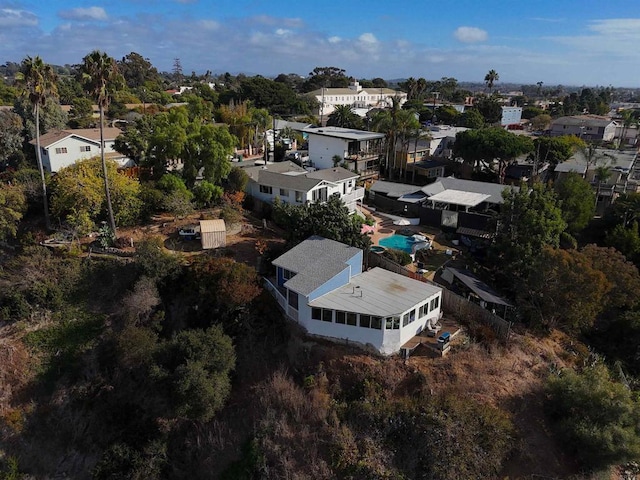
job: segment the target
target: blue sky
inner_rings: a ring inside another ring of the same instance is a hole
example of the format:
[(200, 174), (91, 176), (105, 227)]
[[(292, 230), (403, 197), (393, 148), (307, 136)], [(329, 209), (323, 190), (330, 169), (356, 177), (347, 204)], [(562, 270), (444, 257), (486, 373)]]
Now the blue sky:
[(406, 0), (402, 2), (371, 0), (364, 2), (325, 0), (112, 0), (108, 2), (72, 0), (0, 0), (0, 62), (21, 60), (27, 55), (39, 55), (47, 62), (57, 64), (76, 64), (93, 49), (99, 49), (118, 59), (133, 51), (149, 59), (160, 71), (171, 71), (174, 58), (180, 58), (184, 73), (207, 71), (275, 75), (282, 73), (308, 74), (315, 66), (333, 66), (345, 69), (347, 75), (359, 78), (387, 78), (422, 77), (432, 80), (447, 76), (463, 81), (482, 81), (487, 71), (495, 68), (502, 82), (586, 85), (640, 86), (640, 9), (637, 0), (527, 0)]

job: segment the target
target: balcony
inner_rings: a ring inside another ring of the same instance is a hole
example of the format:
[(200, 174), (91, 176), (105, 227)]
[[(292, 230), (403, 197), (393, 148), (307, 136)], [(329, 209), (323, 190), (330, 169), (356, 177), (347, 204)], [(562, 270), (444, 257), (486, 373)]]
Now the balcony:
[(354, 203), (360, 200), (360, 201), (364, 199), (365, 189), (361, 187), (357, 187), (359, 188), (354, 189), (351, 193), (345, 194), (341, 196), (342, 201), (347, 205)]

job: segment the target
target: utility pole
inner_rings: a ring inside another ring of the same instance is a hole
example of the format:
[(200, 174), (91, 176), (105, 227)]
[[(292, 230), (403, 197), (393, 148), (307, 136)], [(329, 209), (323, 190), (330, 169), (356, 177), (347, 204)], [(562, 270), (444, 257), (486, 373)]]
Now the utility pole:
[(433, 93), (432, 91), (433, 97), (433, 106), (432, 119), (432, 123), (435, 123), (436, 119), (435, 111), (436, 107), (436, 101), (439, 96), (440, 92), (436, 91), (434, 91)]

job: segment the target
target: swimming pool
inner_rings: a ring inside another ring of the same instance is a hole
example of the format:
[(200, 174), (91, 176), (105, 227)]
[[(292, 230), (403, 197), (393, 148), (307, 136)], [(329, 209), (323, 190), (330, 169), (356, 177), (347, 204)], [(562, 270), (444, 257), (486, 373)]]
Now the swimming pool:
[(378, 241), (378, 244), (387, 248), (396, 249), (404, 251), (408, 253), (413, 253), (413, 247), (416, 243), (412, 237), (408, 236), (394, 234), (388, 237), (382, 239)]

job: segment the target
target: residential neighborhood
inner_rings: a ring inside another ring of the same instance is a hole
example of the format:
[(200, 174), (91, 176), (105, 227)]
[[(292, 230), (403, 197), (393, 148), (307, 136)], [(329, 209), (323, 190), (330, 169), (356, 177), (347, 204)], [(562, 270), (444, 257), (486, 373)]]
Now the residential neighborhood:
[[(446, 37), (431, 32), (465, 13), (451, 5), (429, 6), (436, 14), (427, 43), (406, 42), (411, 26), (427, 28), (402, 12), (328, 3), (321, 15), (302, 4), (268, 13), (261, 5), (240, 3), (256, 15), (217, 17), (197, 2), (92, 6), (55, 2), (58, 11), (44, 6), (0, 7), (0, 20), (9, 56), (0, 67), (0, 479), (218, 478), (223, 479), (630, 479), (640, 477), (640, 162), (640, 88), (622, 83), (628, 69), (583, 68), (545, 51), (523, 61), (530, 38), (491, 49), (516, 29), (490, 35), (480, 27), (457, 25)], [(582, 20), (582, 8), (574, 13), (581, 36), (565, 38), (567, 45), (639, 26), (630, 18)], [(568, 13), (556, 4), (558, 20), (525, 6), (518, 24), (508, 9), (490, 2), (482, 12), (495, 21), (510, 18), (519, 31), (541, 21), (553, 32)], [(57, 42), (89, 26), (97, 47), (83, 52)], [(26, 27), (34, 37), (33, 48), (14, 46)], [(152, 38), (155, 46), (129, 52), (145, 36)], [(479, 24), (477, 7), (470, 5), (469, 25)], [(350, 33), (362, 19), (372, 32)], [(376, 31), (398, 31), (393, 42)], [(165, 30), (169, 10), (175, 29)], [(114, 41), (101, 40), (108, 27)]]

